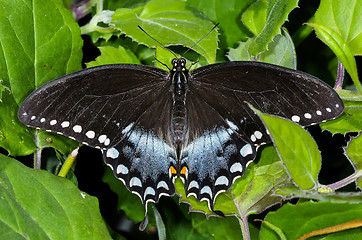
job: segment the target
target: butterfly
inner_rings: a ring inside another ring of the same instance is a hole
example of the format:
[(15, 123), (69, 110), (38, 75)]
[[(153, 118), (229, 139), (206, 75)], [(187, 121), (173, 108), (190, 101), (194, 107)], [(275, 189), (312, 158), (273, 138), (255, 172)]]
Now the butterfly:
[(161, 195), (171, 196), (175, 194), (174, 180), (179, 176), (183, 182), (187, 196), (193, 195), (198, 201), (207, 201), (209, 209), (215, 212), (214, 205), (217, 195), (229, 189), (235, 180), (243, 175), (249, 163), (255, 159), (257, 150), (260, 145), (270, 143), (271, 139), (265, 127), (254, 111), (249, 108), (248, 103), (265, 113), (285, 118), (304, 126), (308, 126), (335, 118), (343, 112), (343, 103), (335, 91), (329, 86), (315, 77), (303, 72), (261, 62), (244, 62), (240, 61), (212, 64), (188, 71), (185, 58), (174, 58), (172, 62), (172, 69), (168, 71), (145, 65), (122, 64), (106, 65), (86, 69), (60, 77), (43, 85), (28, 96), (21, 106), (18, 115), (19, 120), (27, 126), (60, 134), (92, 147), (101, 149), (105, 163), (112, 168), (115, 176), (120, 179), (131, 192), (137, 194), (146, 208), (148, 202), (158, 202)]

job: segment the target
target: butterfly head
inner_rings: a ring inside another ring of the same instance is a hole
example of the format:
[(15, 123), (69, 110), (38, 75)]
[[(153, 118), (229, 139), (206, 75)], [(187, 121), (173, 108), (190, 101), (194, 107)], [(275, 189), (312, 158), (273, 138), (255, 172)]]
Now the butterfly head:
[(172, 72), (186, 72), (188, 71), (186, 67), (186, 60), (183, 58), (174, 58), (172, 61)]

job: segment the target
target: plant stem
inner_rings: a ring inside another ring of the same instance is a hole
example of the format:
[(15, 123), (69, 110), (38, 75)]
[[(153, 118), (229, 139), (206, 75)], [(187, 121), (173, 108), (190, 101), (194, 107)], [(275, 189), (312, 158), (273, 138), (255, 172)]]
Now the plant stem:
[(37, 149), (35, 154), (34, 155), (34, 168), (37, 169), (41, 169), (41, 162), (42, 148), (39, 148), (38, 137), (38, 131), (36, 131), (35, 134), (35, 142), (37, 146)]
[(362, 176), (362, 170), (359, 170), (353, 174), (337, 182), (326, 186), (327, 187), (334, 190), (338, 189), (347, 185), (353, 182), (358, 178)]
[(241, 229), (243, 237), (244, 240), (250, 240), (250, 234), (248, 226), (247, 217), (244, 215), (239, 215), (237, 218), (239, 222)]
[(79, 147), (77, 147), (77, 148), (73, 150), (64, 163), (59, 173), (58, 172), (58, 176), (62, 177), (66, 177), (66, 176), (69, 171), (69, 170), (72, 166), (78, 154)]
[(342, 89), (343, 80), (344, 74), (344, 68), (342, 63), (338, 60), (338, 70), (336, 83), (334, 87), (334, 89), (338, 90)]

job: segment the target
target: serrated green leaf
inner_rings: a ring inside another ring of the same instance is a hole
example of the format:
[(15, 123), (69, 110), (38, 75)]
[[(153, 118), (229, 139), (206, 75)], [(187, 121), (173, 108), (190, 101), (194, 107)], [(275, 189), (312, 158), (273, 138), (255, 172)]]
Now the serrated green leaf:
[[(140, 44), (143, 44), (149, 47), (154, 47), (158, 44), (137, 27), (139, 25), (151, 36), (161, 42), (164, 46), (179, 45), (190, 47), (207, 34), (211, 30), (214, 25), (210, 22), (200, 18), (187, 8), (185, 2), (174, 0), (154, 0), (147, 3), (140, 14), (131, 9), (118, 9), (112, 17), (112, 24), (124, 34)], [(205, 57), (210, 64), (215, 62), (217, 43), (217, 33), (215, 29), (205, 38), (192, 48), (193, 50)]]
[(336, 90), (339, 95), (343, 101), (344, 105), (344, 113), (336, 119), (320, 124), (320, 125), (323, 130), (327, 129), (333, 133), (340, 133), (345, 134), (349, 132), (359, 132), (362, 128), (362, 97), (359, 93), (351, 91), (345, 90)]
[(71, 182), (66, 179), (55, 176), (45, 171), (41, 170), (30, 169), (20, 163), (16, 160), (0, 155), (0, 232), (1, 238), (8, 239), (32, 239), (36, 240), (45, 239), (111, 239), (99, 211), (99, 208), (97, 199), (78, 190)]
[[(282, 230), (287, 239), (296, 239), (304, 234), (312, 231), (334, 226), (361, 218), (362, 214), (362, 204), (350, 204), (346, 203), (342, 204), (323, 202), (325, 203), (306, 202), (298, 205), (286, 204), (281, 208), (274, 212), (269, 213), (265, 219), (265, 220)], [(341, 237), (341, 239), (358, 239), (362, 237), (360, 229), (353, 229), (347, 230), (337, 233), (332, 234)], [(279, 239), (277, 235), (269, 228), (263, 224), (260, 233), (260, 239), (269, 239), (267, 240)]]
[(254, 1), (252, 0), (242, 0), (244, 1), (236, 0), (221, 1), (217, 0), (188, 0), (187, 2), (189, 6), (194, 7), (215, 23), (220, 23), (219, 27), (222, 30), (224, 39), (220, 39), (221, 41), (222, 48), (225, 49), (233, 47), (240, 41), (245, 41), (247, 37), (248, 32), (245, 27), (240, 24), (240, 15), (246, 8), (249, 5)]
[(88, 66), (86, 67), (91, 67), (108, 64), (116, 64), (123, 63), (136, 64), (140, 64), (140, 62), (138, 58), (131, 51), (127, 50), (121, 46), (118, 46), (118, 48), (116, 48), (109, 46), (105, 46), (103, 47), (98, 47), (101, 52), (101, 56), (97, 57), (95, 61), (92, 61), (86, 64)]
[(279, 155), (293, 180), (301, 189), (306, 190), (314, 188), (318, 186), (318, 176), (321, 166), (321, 155), (315, 142), (308, 132), (307, 132), (300, 126), (288, 120), (273, 116), (261, 113), (261, 112), (253, 108), (254, 111), (258, 114), (269, 131), (274, 145), (277, 148)]
[(44, 83), (59, 76), (72, 72), (81, 68), (81, 53), (82, 41), (80, 34), (79, 27), (73, 18), (69, 10), (65, 9), (61, 0), (52, 0), (48, 1), (36, 0), (27, 0), (23, 1), (0, 1), (0, 41), (1, 45), (0, 58), (0, 74), (4, 86), (8, 88), (10, 92), (3, 92), (2, 101), (0, 104), (0, 145), (6, 149), (12, 155), (25, 155), (31, 153), (36, 147), (34, 143), (34, 131), (28, 129), (17, 120), (17, 111), (18, 107), (28, 94)]
[[(285, 29), (282, 29), (282, 33), (275, 36), (273, 40), (269, 45), (269, 50), (265, 51), (260, 54), (259, 61), (278, 65), (294, 69), (296, 69), (296, 58), (295, 49), (291, 37)], [(230, 49), (227, 57), (231, 61), (252, 61), (254, 60), (248, 51), (250, 45), (254, 40), (256, 38), (251, 38), (246, 42), (240, 43), (238, 47), (234, 49)]]
[(297, 7), (298, 0), (268, 0), (267, 3), (267, 9), (265, 1), (262, 2), (258, 1), (255, 2), (243, 13), (242, 18), (243, 23), (250, 27), (256, 34), (255, 38), (250, 45), (249, 50), (250, 55), (257, 58), (260, 53), (268, 49), (268, 45), (273, 39), (276, 35), (281, 33), (280, 29), (283, 23), (286, 21), (289, 14), (293, 9)]
[(231, 61), (252, 61), (255, 59), (250, 55), (249, 51), (249, 47), (252, 42), (253, 42), (254, 38), (249, 38), (247, 41), (239, 43), (238, 47), (230, 49), (227, 55), (227, 58)]
[(349, 46), (347, 42), (336, 32), (332, 29), (327, 26), (309, 23), (315, 30), (320, 40), (324, 42), (334, 53), (341, 62), (347, 71), (350, 75), (358, 91), (362, 94), (362, 89), (359, 80), (357, 72), (357, 67), (356, 62)]

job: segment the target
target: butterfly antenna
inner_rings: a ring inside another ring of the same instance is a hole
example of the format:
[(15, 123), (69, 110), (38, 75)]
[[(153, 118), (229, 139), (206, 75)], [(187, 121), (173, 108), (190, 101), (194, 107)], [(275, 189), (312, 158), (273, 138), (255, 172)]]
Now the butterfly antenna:
[[(157, 43), (162, 47), (167, 50), (171, 52), (175, 57), (176, 58), (178, 58), (176, 54), (172, 51), (169, 49), (168, 49), (162, 44), (157, 40), (154, 38), (149, 34), (140, 26), (138, 24), (138, 28), (143, 31), (143, 32)], [(157, 58), (156, 60), (158, 61)], [(160, 60), (159, 62), (161, 63)]]
[(171, 71), (171, 69), (164, 63), (159, 60), (155, 57), (155, 60), (167, 68), (167, 69)]
[(192, 48), (196, 45), (207, 36), (220, 24), (218, 22), (211, 30), (200, 39), (187, 50), (186, 50), (182, 56), (184, 56), (190, 49), (194, 49)]

